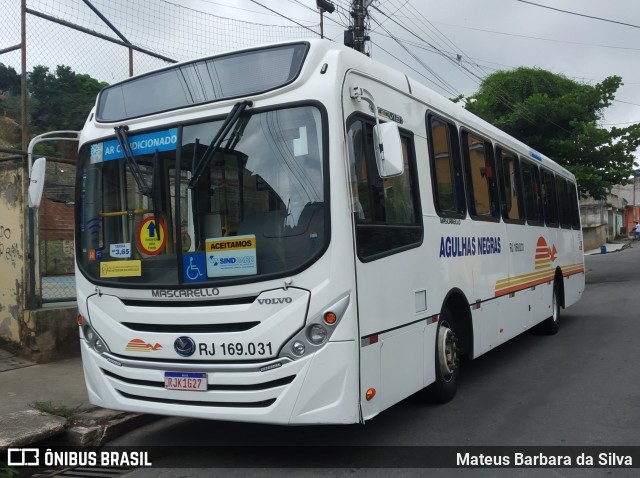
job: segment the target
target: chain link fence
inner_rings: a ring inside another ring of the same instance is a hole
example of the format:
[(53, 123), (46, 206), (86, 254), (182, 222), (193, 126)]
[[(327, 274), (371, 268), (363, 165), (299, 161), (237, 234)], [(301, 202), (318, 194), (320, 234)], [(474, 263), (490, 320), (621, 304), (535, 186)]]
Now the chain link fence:
[[(266, 25), (225, 18), (165, 0), (26, 0), (26, 69), (28, 73), (41, 64), (54, 72), (59, 64), (68, 67), (75, 73), (88, 75), (96, 80), (110, 84), (175, 62), (268, 42), (319, 37), (319, 25), (301, 26)], [(73, 219), (75, 170), (73, 153), (68, 146), (57, 148), (62, 159), (49, 160), (42, 205), (39, 212), (39, 251), (29, 251), (40, 258), (41, 302), (55, 302), (75, 299)], [(21, 74), (21, 1), (4, 1), (0, 13), (0, 63)], [(15, 144), (0, 139), (0, 148), (15, 148)], [(9, 116), (2, 108), (10, 102), (0, 102), (0, 117)]]

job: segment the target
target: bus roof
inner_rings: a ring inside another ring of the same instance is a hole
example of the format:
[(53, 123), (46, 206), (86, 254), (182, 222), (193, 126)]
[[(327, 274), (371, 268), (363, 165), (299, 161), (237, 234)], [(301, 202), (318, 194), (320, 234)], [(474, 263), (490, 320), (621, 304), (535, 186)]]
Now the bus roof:
[(293, 85), (305, 79), (304, 71), (309, 69), (309, 64), (324, 58), (332, 52), (339, 52), (341, 68), (333, 69), (334, 74), (340, 73), (342, 76), (348, 70), (357, 71), (406, 94), (423, 104), (430, 110), (489, 137), (501, 146), (513, 150), (530, 159), (541, 163), (566, 177), (574, 179), (573, 174), (548, 157), (508, 134), (409, 76), (361, 53), (339, 43), (324, 39), (303, 39), (295, 41), (277, 42), (267, 43), (237, 50), (231, 50), (210, 56), (180, 62), (132, 77), (109, 86), (101, 91), (97, 102), (111, 88), (139, 80), (147, 76), (208, 60), (222, 58), (227, 56), (253, 52), (257, 50), (282, 46), (300, 44), (309, 44), (309, 50), (301, 71), (297, 78), (292, 80)]

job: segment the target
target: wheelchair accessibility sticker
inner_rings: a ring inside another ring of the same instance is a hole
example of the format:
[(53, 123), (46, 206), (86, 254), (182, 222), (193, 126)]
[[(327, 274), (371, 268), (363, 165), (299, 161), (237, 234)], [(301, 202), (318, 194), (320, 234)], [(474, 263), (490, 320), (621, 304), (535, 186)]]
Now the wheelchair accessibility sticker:
[(194, 282), (201, 282), (206, 280), (207, 276), (206, 271), (207, 271), (204, 253), (200, 252), (201, 253), (185, 253), (183, 256), (183, 265), (184, 281), (185, 283)]

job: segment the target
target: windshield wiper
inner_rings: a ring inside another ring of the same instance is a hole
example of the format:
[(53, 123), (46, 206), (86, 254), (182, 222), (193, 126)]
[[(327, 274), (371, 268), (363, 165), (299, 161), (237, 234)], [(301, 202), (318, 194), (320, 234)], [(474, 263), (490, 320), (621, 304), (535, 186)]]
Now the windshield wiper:
[(161, 216), (160, 218), (161, 207), (162, 175), (164, 170), (160, 158), (159, 151), (156, 149), (152, 160), (153, 164), (152, 183), (150, 196), (152, 201), (153, 209), (153, 215), (156, 226), (154, 231), (157, 236), (158, 240), (160, 240), (160, 224)]
[[(220, 128), (198, 162), (194, 166), (193, 175), (187, 186), (191, 189), (195, 187), (214, 156), (219, 150), (222, 143), (225, 139), (227, 135), (232, 129), (246, 108), (253, 105), (252, 101), (246, 100), (235, 104), (223, 122)], [(229, 142), (234, 135), (227, 140)]]
[(122, 125), (114, 128), (116, 138), (123, 152), (123, 155), (128, 165), (136, 183), (141, 194), (150, 197), (152, 196), (152, 188), (147, 183), (143, 175), (139, 165), (130, 147), (127, 133), (129, 129), (127, 125)]

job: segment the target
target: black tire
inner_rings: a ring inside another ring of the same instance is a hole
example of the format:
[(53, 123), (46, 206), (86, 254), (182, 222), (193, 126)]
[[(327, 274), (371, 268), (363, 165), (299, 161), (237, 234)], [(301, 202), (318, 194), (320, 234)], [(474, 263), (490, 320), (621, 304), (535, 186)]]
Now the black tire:
[(429, 400), (435, 403), (446, 403), (450, 401), (455, 397), (457, 390), (459, 373), (460, 357), (458, 342), (458, 336), (456, 330), (455, 325), (451, 319), (451, 312), (446, 308), (440, 316), (436, 336), (435, 359), (435, 374), (436, 378), (434, 382), (426, 388), (426, 393)]
[(559, 322), (561, 313), (561, 309), (559, 299), (558, 288), (555, 281), (554, 283), (552, 295), (552, 315), (539, 324), (539, 328), (540, 332), (546, 335), (554, 335), (558, 332), (559, 328)]

